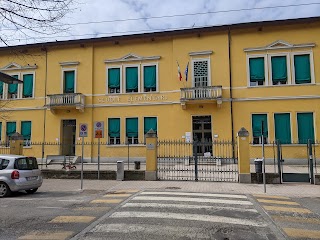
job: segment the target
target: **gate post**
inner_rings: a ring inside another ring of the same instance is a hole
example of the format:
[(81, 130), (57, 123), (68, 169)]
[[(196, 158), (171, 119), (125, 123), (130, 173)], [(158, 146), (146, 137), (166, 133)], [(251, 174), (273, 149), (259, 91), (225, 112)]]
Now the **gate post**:
[(239, 183), (251, 183), (250, 163), (249, 148), (249, 133), (243, 126), (238, 132), (237, 136), (238, 136), (237, 140), (238, 152), (238, 159), (239, 179)]
[(157, 180), (157, 134), (151, 128), (146, 134), (145, 136), (146, 140), (146, 163), (145, 180), (149, 181), (153, 181)]

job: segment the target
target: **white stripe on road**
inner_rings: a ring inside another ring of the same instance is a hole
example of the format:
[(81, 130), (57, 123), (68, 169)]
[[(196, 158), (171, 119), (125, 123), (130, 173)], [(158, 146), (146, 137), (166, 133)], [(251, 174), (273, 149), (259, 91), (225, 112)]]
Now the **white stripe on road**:
[(57, 201), (64, 202), (83, 202), (84, 200), (68, 199), (70, 200), (59, 200)]
[(195, 193), (177, 192), (143, 192), (139, 194), (142, 195), (172, 195), (185, 196), (189, 196), (206, 197), (211, 197), (228, 198), (232, 198), (247, 199), (247, 196), (243, 195), (219, 194), (213, 194), (199, 193)]
[(189, 198), (169, 197), (160, 197), (142, 196), (139, 196), (135, 197), (131, 200), (137, 200), (156, 201), (168, 201), (187, 202), (207, 203), (217, 203), (226, 204), (245, 205), (253, 205), (251, 202), (247, 201), (228, 200), (224, 199), (220, 199), (200, 198)]
[(120, 233), (127, 234), (141, 232), (145, 236), (148, 234), (159, 235), (163, 236), (164, 235), (168, 235), (181, 238), (194, 239), (207, 239), (209, 235), (204, 232), (202, 228), (188, 227), (169, 226), (165, 226), (146, 224), (140, 225), (142, 224), (129, 224), (123, 223), (125, 224), (100, 224), (93, 228), (90, 232), (99, 233)]
[(202, 209), (221, 210), (226, 210), (244, 212), (252, 212), (256, 213), (259, 212), (255, 209), (240, 208), (228, 207), (209, 206), (205, 205), (194, 205), (174, 204), (167, 204), (149, 203), (127, 203), (121, 207), (123, 208), (130, 207), (134, 207), (153, 208), (151, 207), (158, 208), (170, 208), (189, 209)]
[(127, 218), (125, 219), (132, 218), (154, 218), (167, 219), (186, 220), (193, 221), (210, 222), (230, 224), (244, 225), (258, 227), (263, 227), (267, 226), (267, 225), (261, 222), (244, 219), (232, 218), (230, 217), (206, 215), (194, 214), (182, 214), (178, 213), (158, 212), (115, 212), (109, 217), (114, 218)]
[(23, 198), (11, 198), (10, 201), (12, 200), (23, 201), (32, 201), (37, 199)]
[(40, 206), (36, 208), (43, 209), (67, 209), (69, 208), (59, 207), (54, 207), (44, 206)]

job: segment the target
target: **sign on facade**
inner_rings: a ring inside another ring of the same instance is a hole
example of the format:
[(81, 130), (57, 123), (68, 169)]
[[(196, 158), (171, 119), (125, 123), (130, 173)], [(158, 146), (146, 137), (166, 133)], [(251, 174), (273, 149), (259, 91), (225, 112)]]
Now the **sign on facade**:
[(94, 122), (94, 137), (97, 138), (103, 138), (104, 136), (104, 122), (102, 121), (97, 121), (99, 122)]
[(84, 124), (82, 122), (79, 126), (79, 137), (87, 137), (88, 135), (88, 124)]

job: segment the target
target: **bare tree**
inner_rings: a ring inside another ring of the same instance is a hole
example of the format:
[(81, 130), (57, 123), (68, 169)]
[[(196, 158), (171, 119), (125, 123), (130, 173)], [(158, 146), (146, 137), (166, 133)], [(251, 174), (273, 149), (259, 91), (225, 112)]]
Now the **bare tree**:
[(0, 0), (0, 32), (1, 30), (0, 41), (9, 47), (11, 39), (26, 39), (35, 34), (48, 35), (67, 30), (58, 22), (70, 12), (74, 0)]

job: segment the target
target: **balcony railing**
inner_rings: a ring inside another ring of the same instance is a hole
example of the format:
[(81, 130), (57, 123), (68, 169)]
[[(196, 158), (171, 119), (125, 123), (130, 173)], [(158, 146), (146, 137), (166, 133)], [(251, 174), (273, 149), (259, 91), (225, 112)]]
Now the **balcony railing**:
[(222, 95), (222, 86), (208, 86), (206, 87), (199, 87), (185, 88), (181, 88), (181, 98), (180, 100), (186, 102), (184, 101), (201, 100), (210, 100), (221, 99)]
[(47, 95), (48, 99), (47, 108), (52, 111), (52, 110), (57, 109), (63, 109), (68, 108), (66, 109), (75, 108), (82, 112), (84, 111), (85, 101), (85, 97), (83, 94), (79, 93), (64, 93), (66, 94), (61, 94)]

